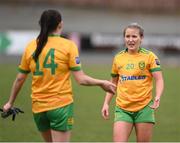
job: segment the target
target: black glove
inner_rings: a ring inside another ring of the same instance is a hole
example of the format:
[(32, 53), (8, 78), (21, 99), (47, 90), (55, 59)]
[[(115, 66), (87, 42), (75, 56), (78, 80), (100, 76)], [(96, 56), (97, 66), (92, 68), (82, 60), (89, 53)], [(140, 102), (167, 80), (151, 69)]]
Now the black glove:
[(7, 118), (8, 116), (12, 115), (12, 120), (14, 121), (17, 114), (19, 113), (23, 113), (25, 112), (20, 109), (15, 107), (14, 107), (10, 109), (6, 112), (3, 112), (3, 111), (1, 108), (0, 110), (2, 113), (1, 114), (2, 119), (3, 118)]

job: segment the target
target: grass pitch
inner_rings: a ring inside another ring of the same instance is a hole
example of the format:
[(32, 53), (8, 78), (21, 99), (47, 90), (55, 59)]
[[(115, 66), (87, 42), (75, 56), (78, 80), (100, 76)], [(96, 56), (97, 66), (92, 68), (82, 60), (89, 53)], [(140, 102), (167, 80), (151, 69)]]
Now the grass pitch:
[[(112, 142), (112, 136), (113, 114), (114, 107), (113, 109), (114, 100), (112, 101), (110, 110), (111, 110), (111, 119), (106, 121), (102, 119), (101, 114), (101, 108), (104, 100), (105, 92), (98, 87), (78, 86), (73, 79), (74, 103), (74, 113), (75, 121), (74, 128), (72, 134), (72, 141), (79, 142)], [(180, 142), (180, 125), (179, 121), (180, 117), (180, 103), (179, 105), (180, 97), (180, 90), (179, 86), (180, 78), (179, 74), (180, 72), (180, 68), (164, 68), (163, 72), (165, 81), (165, 90), (161, 102), (160, 108), (156, 112), (156, 124), (154, 130), (153, 138), (153, 142)], [(31, 82), (30, 77), (26, 82), (18, 96), (18, 97), (14, 105), (21, 108), (25, 111), (25, 114), (21, 114), (17, 116), (15, 122), (11, 121), (11, 118), (5, 119), (0, 118), (0, 142), (36, 142), (43, 141), (40, 135), (35, 126), (32, 115), (31, 110), (31, 101), (30, 97), (31, 89)], [(0, 64), (0, 71), (1, 75), (0, 84), (0, 106), (2, 106), (7, 100), (9, 96), (11, 87), (16, 75), (17, 71), (17, 64)], [(102, 79), (110, 79), (110, 66), (96, 65), (87, 65), (82, 67), (86, 73), (94, 77)], [(129, 141), (135, 141), (135, 136), (133, 132)]]

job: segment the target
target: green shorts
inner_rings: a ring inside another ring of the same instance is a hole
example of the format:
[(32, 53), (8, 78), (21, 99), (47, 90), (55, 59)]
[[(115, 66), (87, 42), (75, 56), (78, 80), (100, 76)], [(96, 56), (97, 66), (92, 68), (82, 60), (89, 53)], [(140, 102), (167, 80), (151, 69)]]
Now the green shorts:
[(72, 129), (73, 121), (73, 103), (69, 105), (67, 105), (67, 106), (44, 112), (38, 113), (33, 113), (34, 119), (34, 120), (39, 131), (44, 132), (42, 131), (46, 131), (50, 129), (51, 129), (59, 131), (67, 131)]
[(114, 122), (121, 121), (123, 121), (133, 123), (146, 123), (144, 122), (148, 123), (146, 122), (151, 123), (155, 123), (154, 111), (155, 110), (151, 108), (148, 106), (152, 104), (152, 102), (149, 103), (149, 104), (139, 111), (135, 112), (130, 112), (122, 109), (117, 106), (115, 108), (115, 115)]

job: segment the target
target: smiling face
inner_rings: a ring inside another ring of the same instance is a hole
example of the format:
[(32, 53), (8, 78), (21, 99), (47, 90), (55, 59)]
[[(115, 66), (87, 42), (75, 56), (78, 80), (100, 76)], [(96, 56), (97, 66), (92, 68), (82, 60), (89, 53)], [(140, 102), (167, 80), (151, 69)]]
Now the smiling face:
[(131, 53), (137, 53), (141, 44), (143, 37), (142, 35), (141, 37), (140, 30), (137, 28), (127, 28), (125, 31), (124, 35), (124, 39), (125, 45), (128, 49), (128, 52)]

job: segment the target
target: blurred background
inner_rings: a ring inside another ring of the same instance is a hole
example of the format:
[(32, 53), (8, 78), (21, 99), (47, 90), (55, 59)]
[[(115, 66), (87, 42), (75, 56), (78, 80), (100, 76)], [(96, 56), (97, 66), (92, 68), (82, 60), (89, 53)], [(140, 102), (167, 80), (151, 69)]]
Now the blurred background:
[[(180, 67), (180, 0), (0, 0), (0, 71), (1, 75), (0, 84), (0, 106), (2, 106), (7, 99), (10, 92), (11, 86), (17, 72), (16, 70), (22, 53), (28, 42), (37, 37), (39, 30), (38, 22), (42, 12), (47, 9), (55, 9), (61, 12), (64, 24), (63, 32), (63, 36), (74, 41), (78, 46), (84, 71), (88, 74), (98, 78), (110, 78), (111, 65), (113, 57), (117, 52), (123, 49), (123, 39), (122, 32), (125, 27), (132, 22), (136, 22), (141, 25), (145, 31), (145, 35), (143, 43), (143, 47), (151, 50), (160, 58), (164, 73), (165, 81), (165, 91), (160, 108), (157, 112), (157, 124), (155, 127), (153, 141), (161, 141), (165, 142), (176, 141), (180, 141), (180, 122), (179, 124), (180, 114), (179, 97)], [(104, 98), (104, 92), (94, 87), (89, 88), (76, 85), (73, 80), (75, 99), (75, 127), (73, 131), (72, 141), (97, 141), (101, 142), (106, 141), (112, 141), (113, 106), (114, 102), (112, 104), (112, 116), (110, 120), (105, 121), (100, 117), (102, 103)], [(42, 141), (40, 136), (35, 127), (31, 113), (30, 88), (30, 82), (27, 82), (20, 94), (17, 101), (17, 105), (25, 109), (26, 114), (18, 119), (15, 123), (5, 120), (0, 119), (0, 141)], [(135, 136), (132, 135), (130, 141), (135, 141)]]
[(3, 54), (14, 55), (21, 54), (30, 38), (31, 39), (37, 36), (39, 28), (38, 21), (43, 10), (52, 8), (58, 10), (62, 13), (64, 24), (64, 35), (69, 38), (74, 40), (79, 45), (80, 52), (85, 53), (85, 52), (106, 53), (110, 54), (120, 50), (123, 46), (122, 32), (125, 26), (133, 22), (136, 22), (143, 26), (145, 30), (145, 38), (143, 44), (144, 47), (152, 49), (162, 56), (167, 58), (162, 58), (162, 63), (165, 59), (165, 64), (180, 64), (176, 59), (180, 53), (180, 0), (150, 0), (152, 1), (144, 0), (0, 0), (0, 6), (1, 11), (0, 16), (1, 19), (0, 24), (0, 53)]

